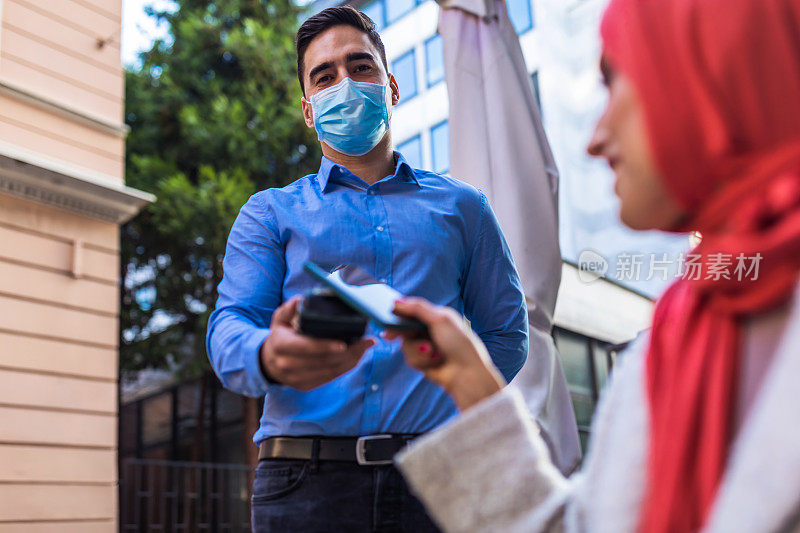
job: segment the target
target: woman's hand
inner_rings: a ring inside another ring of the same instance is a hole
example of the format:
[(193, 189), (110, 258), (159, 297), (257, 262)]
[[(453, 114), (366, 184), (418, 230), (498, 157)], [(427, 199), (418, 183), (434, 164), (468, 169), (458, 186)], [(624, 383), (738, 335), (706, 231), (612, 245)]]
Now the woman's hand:
[(460, 410), (464, 410), (500, 390), (505, 384), (503, 377), (494, 366), (484, 345), (456, 311), (448, 307), (433, 305), (421, 298), (407, 298), (396, 302), (394, 312), (400, 316), (417, 319), (427, 325), (431, 340), (414, 338), (397, 331), (387, 331), (382, 335), (389, 340), (402, 337), (403, 341), (402, 347), (407, 363), (425, 374), (426, 378), (443, 387), (451, 396)]

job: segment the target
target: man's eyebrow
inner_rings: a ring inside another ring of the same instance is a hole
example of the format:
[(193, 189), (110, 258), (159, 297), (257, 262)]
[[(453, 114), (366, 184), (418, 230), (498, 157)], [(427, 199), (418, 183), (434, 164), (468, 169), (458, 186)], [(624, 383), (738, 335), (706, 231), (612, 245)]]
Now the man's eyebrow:
[(315, 76), (321, 72), (333, 67), (333, 63), (329, 61), (322, 63), (311, 69), (309, 73), (309, 79), (313, 79)]
[(354, 52), (347, 55), (346, 58), (347, 62), (351, 62), (361, 60), (370, 60), (374, 62), (375, 60), (374, 56), (367, 52)]

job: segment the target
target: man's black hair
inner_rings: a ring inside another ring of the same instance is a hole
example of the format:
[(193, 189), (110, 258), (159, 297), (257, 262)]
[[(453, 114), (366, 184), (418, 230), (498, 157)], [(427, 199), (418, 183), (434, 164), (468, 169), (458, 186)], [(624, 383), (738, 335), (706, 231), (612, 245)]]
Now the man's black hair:
[(388, 74), (388, 68), (384, 46), (372, 20), (366, 15), (349, 6), (338, 6), (325, 9), (309, 18), (302, 24), (297, 33), (296, 40), (297, 62), (297, 75), (304, 95), (305, 93), (303, 74), (304, 64), (304, 55), (311, 42), (319, 35), (332, 27), (340, 25), (349, 25), (367, 34), (370, 40), (377, 49)]

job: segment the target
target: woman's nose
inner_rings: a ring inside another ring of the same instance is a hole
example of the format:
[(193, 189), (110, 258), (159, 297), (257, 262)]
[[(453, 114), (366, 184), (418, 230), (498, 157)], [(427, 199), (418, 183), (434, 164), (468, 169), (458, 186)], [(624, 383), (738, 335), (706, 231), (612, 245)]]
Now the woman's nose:
[(587, 147), (587, 151), (589, 155), (596, 157), (602, 156), (608, 141), (608, 129), (604, 126), (602, 118), (601, 118), (596, 125)]

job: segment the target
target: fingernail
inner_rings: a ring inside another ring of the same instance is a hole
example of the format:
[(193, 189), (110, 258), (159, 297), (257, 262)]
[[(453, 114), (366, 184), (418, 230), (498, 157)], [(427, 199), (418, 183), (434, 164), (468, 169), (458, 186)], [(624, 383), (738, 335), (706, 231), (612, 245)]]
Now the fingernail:
[(428, 353), (431, 349), (431, 345), (427, 343), (421, 343), (418, 348), (419, 352), (424, 353)]

